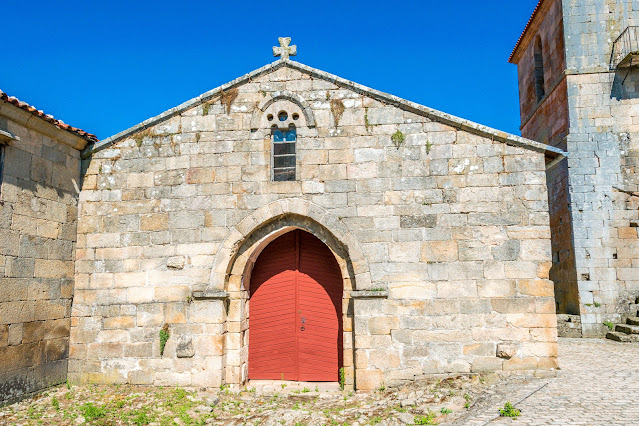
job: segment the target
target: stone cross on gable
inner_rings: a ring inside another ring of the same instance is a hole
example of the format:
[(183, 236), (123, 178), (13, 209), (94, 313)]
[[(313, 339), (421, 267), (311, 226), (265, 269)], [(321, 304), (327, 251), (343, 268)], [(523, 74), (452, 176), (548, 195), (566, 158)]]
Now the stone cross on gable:
[(289, 46), (291, 39), (290, 37), (279, 37), (278, 39), (280, 46), (273, 46), (273, 55), (277, 57), (277, 56), (281, 56), (281, 59), (287, 59), (291, 56), (296, 56), (297, 52), (297, 48), (296, 45)]

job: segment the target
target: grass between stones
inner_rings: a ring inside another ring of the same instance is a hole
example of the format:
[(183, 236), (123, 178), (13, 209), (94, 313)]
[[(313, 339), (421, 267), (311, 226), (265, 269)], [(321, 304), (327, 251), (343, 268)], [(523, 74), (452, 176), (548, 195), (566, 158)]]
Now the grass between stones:
[(292, 391), (281, 389), (271, 392), (258, 392), (254, 387), (237, 392), (227, 388), (197, 391), (176, 387), (152, 387), (121, 385), (60, 385), (23, 401), (0, 408), (0, 424), (25, 425), (74, 425), (79, 424), (102, 425), (204, 425), (208, 424), (231, 425), (324, 425), (437, 424), (443, 421), (450, 421), (467, 410), (483, 382), (481, 376), (459, 376), (442, 380), (425, 380), (369, 393), (358, 393), (346, 391), (321, 391), (317, 388)]

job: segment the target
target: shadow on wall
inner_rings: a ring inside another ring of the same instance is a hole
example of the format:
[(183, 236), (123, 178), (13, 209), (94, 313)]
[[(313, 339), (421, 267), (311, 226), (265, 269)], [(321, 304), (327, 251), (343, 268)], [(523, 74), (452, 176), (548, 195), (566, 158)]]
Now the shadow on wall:
[(611, 89), (611, 99), (614, 99), (618, 101), (630, 99), (635, 99), (639, 98), (639, 68), (635, 67), (634, 68), (622, 69), (618, 69), (615, 74)]

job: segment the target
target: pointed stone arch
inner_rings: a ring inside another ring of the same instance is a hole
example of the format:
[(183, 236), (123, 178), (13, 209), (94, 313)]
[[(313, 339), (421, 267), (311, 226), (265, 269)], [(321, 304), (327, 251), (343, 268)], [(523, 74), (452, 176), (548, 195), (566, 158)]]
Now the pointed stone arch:
[(249, 290), (252, 268), (262, 250), (272, 241), (281, 235), (294, 229), (302, 229), (316, 236), (332, 251), (341, 270), (343, 279), (342, 320), (344, 326), (343, 343), (343, 353), (345, 380), (346, 387), (353, 389), (355, 381), (354, 353), (355, 347), (353, 290), (364, 290), (370, 288), (371, 279), (367, 261), (358, 242), (341, 220), (323, 208), (309, 201), (297, 198), (290, 198), (275, 201), (256, 210), (231, 229), (215, 256), (214, 264), (209, 285), (209, 294), (219, 294), (225, 301), (226, 312), (224, 329), (223, 382), (233, 386), (243, 386), (248, 379), (249, 309)]
[(308, 102), (299, 95), (290, 91), (278, 91), (271, 94), (267, 94), (265, 99), (261, 102), (253, 112), (251, 120), (251, 130), (254, 131), (259, 129), (262, 115), (267, 108), (276, 101), (283, 100), (287, 100), (297, 105), (302, 111), (306, 120), (307, 126), (310, 128), (315, 127), (315, 120), (313, 112)]
[[(326, 230), (324, 234), (301, 224), (297, 227), (305, 229), (314, 234), (328, 245), (334, 251), (340, 248), (345, 251), (344, 256), (352, 267), (353, 290), (365, 290), (370, 288), (371, 281), (368, 263), (358, 242), (341, 220), (320, 206), (309, 201), (297, 198), (290, 198), (275, 201), (261, 207), (232, 227), (216, 253), (207, 291), (216, 291), (229, 290), (229, 279), (232, 273), (240, 273), (237, 266), (241, 265), (242, 272), (249, 259), (238, 262), (238, 257), (252, 255), (240, 252), (241, 247), (255, 231), (285, 216), (299, 216), (317, 224), (319, 229)], [(330, 239), (334, 239), (338, 244), (331, 244)]]

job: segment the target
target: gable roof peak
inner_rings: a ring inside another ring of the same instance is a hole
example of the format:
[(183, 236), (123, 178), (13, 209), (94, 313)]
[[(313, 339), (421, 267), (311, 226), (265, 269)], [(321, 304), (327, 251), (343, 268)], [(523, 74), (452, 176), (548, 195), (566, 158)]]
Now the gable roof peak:
[(482, 135), (507, 144), (545, 153), (550, 158), (568, 155), (560, 149), (538, 142), (526, 139), (516, 135), (501, 131), (437, 110), (425, 106), (390, 94), (385, 93), (286, 58), (281, 58), (273, 62), (215, 88), (128, 129), (101, 141), (93, 147), (91, 151), (85, 154), (86, 156), (103, 149), (135, 133), (157, 124), (211, 99), (226, 91), (233, 89), (258, 77), (275, 71), (282, 67), (287, 67), (307, 74), (315, 78), (323, 79), (339, 86), (413, 113), (427, 117), (432, 120), (472, 133)]

